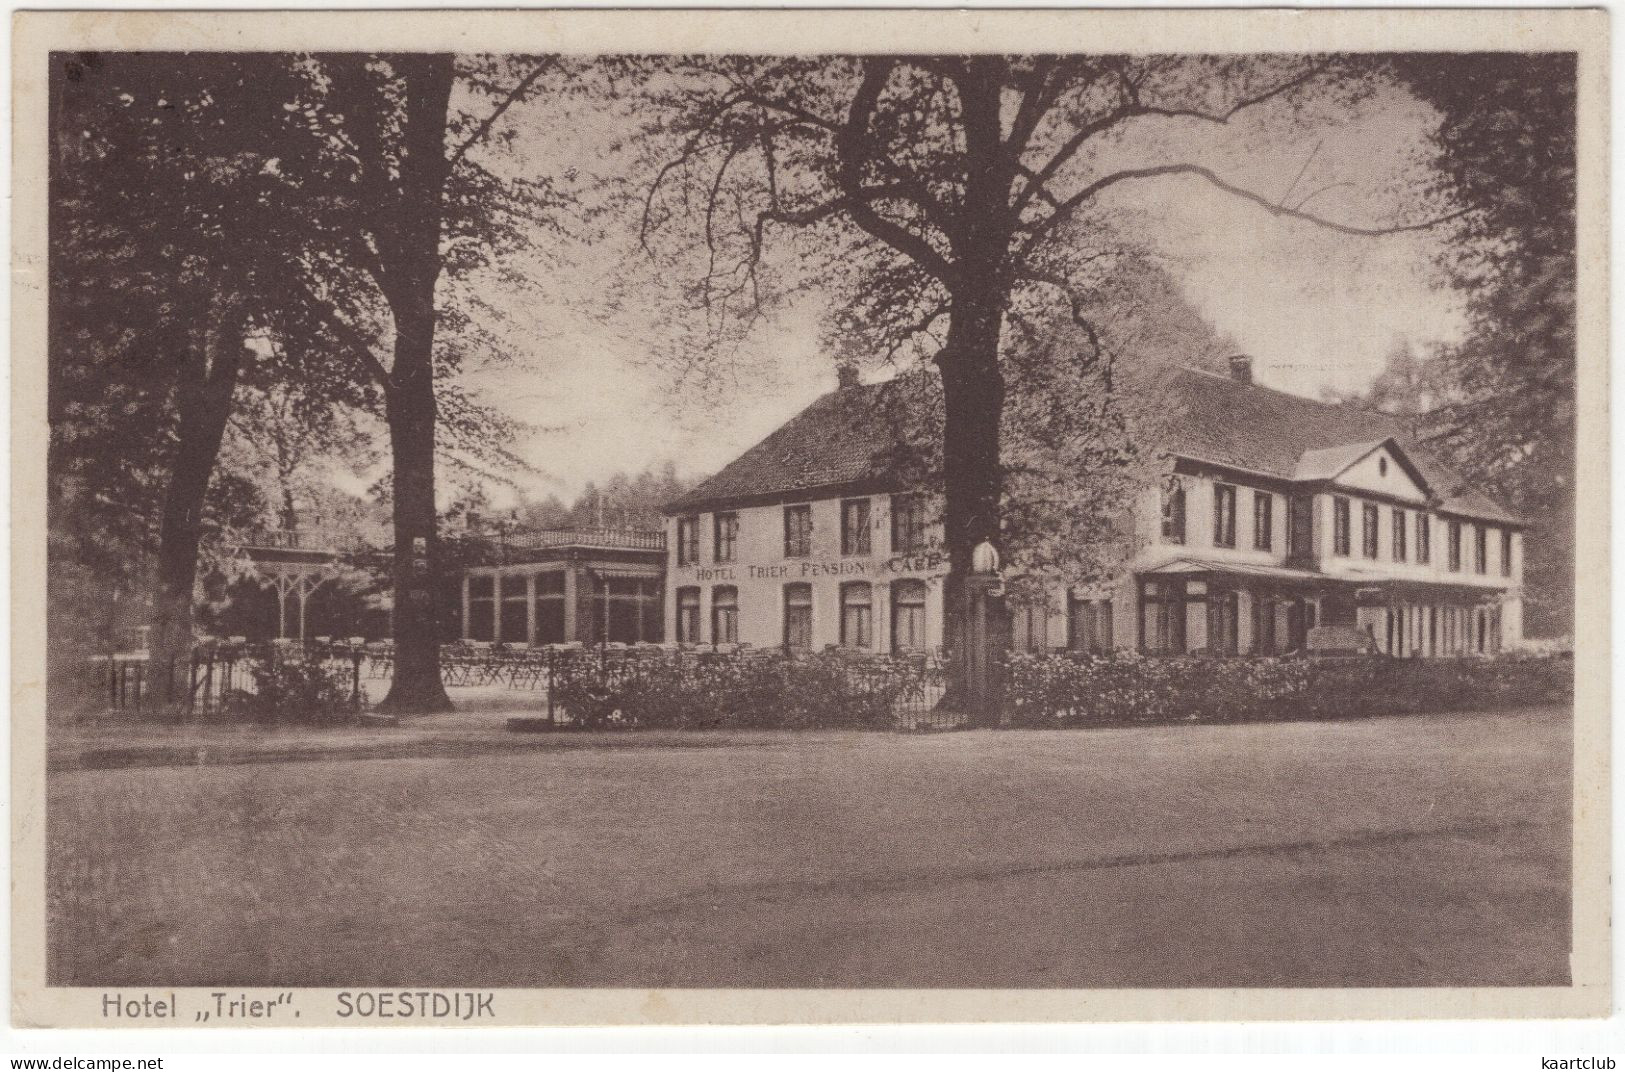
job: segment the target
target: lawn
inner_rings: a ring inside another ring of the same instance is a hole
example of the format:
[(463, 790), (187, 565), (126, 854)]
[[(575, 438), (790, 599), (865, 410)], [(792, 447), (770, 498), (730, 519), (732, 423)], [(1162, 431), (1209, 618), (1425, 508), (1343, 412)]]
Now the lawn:
[(50, 978), (53, 985), (546, 986), (912, 986), (1003, 987), (1559, 985), (1567, 981), (1571, 732), (1567, 711), (1543, 710), (1342, 722), (902, 735), (855, 732), (696, 734), (638, 743), (634, 734), (463, 755), (56, 771), (50, 777)]

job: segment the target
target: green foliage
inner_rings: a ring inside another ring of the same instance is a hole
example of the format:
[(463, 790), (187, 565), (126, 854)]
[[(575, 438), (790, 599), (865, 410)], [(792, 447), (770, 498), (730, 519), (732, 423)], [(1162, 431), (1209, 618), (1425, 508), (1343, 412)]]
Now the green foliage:
[(1569, 657), (1508, 655), (1492, 658), (1395, 660), (1375, 658), (1314, 659), (1278, 657), (1230, 658), (1015, 653), (1010, 656), (1007, 698), (1014, 725), (1064, 727), (1094, 724), (1309, 720), (1401, 715), (1568, 702), (1572, 694), (1573, 664)]
[(222, 710), (226, 717), (265, 723), (334, 724), (352, 721), (357, 712), (353, 697), (353, 680), (350, 671), (315, 661), (288, 661), (272, 659), (250, 664), (249, 670), (253, 684), (253, 689), (233, 690), (223, 697)]
[(754, 728), (759, 729), (890, 728), (895, 705), (923, 697), (927, 670), (917, 662), (904, 659), (855, 659), (834, 652), (791, 658), (774, 653), (697, 656), (682, 654), (645, 655), (606, 665), (590, 652), (557, 659), (552, 680), (553, 697), (569, 714), (593, 729), (609, 726), (690, 729)]

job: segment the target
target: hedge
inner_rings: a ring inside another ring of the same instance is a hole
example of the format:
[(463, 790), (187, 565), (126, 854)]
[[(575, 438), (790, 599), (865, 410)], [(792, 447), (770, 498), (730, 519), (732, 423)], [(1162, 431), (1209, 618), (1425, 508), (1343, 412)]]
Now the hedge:
[(1573, 697), (1573, 660), (1565, 655), (1435, 659), (1159, 656), (1014, 653), (1010, 656), (1006, 696), (1008, 717), (1012, 725), (1056, 727), (1130, 723), (1254, 721), (1351, 718), (1565, 703)]
[(924, 694), (926, 670), (920, 663), (902, 658), (855, 659), (833, 652), (792, 658), (767, 652), (696, 656), (672, 653), (607, 662), (589, 654), (554, 662), (550, 685), (554, 699), (574, 719), (588, 727), (712, 729), (719, 728), (890, 728), (897, 705), (919, 700)]

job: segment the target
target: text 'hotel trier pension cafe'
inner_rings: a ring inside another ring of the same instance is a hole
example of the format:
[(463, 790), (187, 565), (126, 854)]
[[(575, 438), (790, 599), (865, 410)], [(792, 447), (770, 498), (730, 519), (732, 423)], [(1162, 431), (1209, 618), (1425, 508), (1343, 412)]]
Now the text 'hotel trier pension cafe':
[[(1254, 384), (1247, 358), (1234, 358), (1229, 377), (1186, 368), (1160, 368), (1138, 388), (1157, 391), (1159, 447), (1174, 459), (1174, 477), (1163, 486), (1145, 488), (1133, 509), (1138, 548), (1121, 578), (1094, 589), (1050, 592), (1047, 607), (1013, 607), (1015, 648), (1137, 649), (1147, 653), (1252, 654), (1360, 646), (1406, 657), (1492, 653), (1520, 640), (1523, 522), (1411, 444), (1396, 421), (1379, 413), (1321, 403)], [(901, 482), (888, 459), (897, 457), (895, 433), (880, 415), (895, 384), (848, 383), (820, 399), (697, 488), (668, 506), (666, 637), (691, 644), (736, 643), (815, 651), (830, 646), (873, 652), (929, 651), (943, 645), (942, 581), (947, 570), (934, 506)]]

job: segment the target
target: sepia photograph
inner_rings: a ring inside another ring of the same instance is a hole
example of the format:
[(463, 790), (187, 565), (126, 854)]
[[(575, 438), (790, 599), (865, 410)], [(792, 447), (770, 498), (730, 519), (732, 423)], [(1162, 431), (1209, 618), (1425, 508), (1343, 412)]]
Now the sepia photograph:
[[(1137, 23), (1079, 11), (978, 27), (940, 14), (803, 12), (766, 22), (626, 11), (393, 32), (363, 18), (276, 25), (244, 15), (96, 24), (19, 15), (15, 69), (18, 163), (14, 523), (38, 531), (14, 547), (17, 996), (33, 1020), (115, 1028), (590, 1022), (546, 997), (630, 994), (605, 1020), (916, 1019), (1096, 1019), (1151, 995), (1227, 994), (1205, 1008), (1269, 1015), (1271, 994), (1404, 989), (1413, 1016), (1485, 990), (1579, 1014), (1607, 1009), (1607, 881), (1607, 680), (1575, 672), (1607, 661), (1606, 325), (1581, 235), (1604, 233), (1606, 14), (1548, 11), (1362, 23), (1215, 11)], [(1075, 996), (1044, 1006), (936, 1005), (967, 991)], [(847, 996), (829, 1014), (786, 1012), (789, 994)]]

